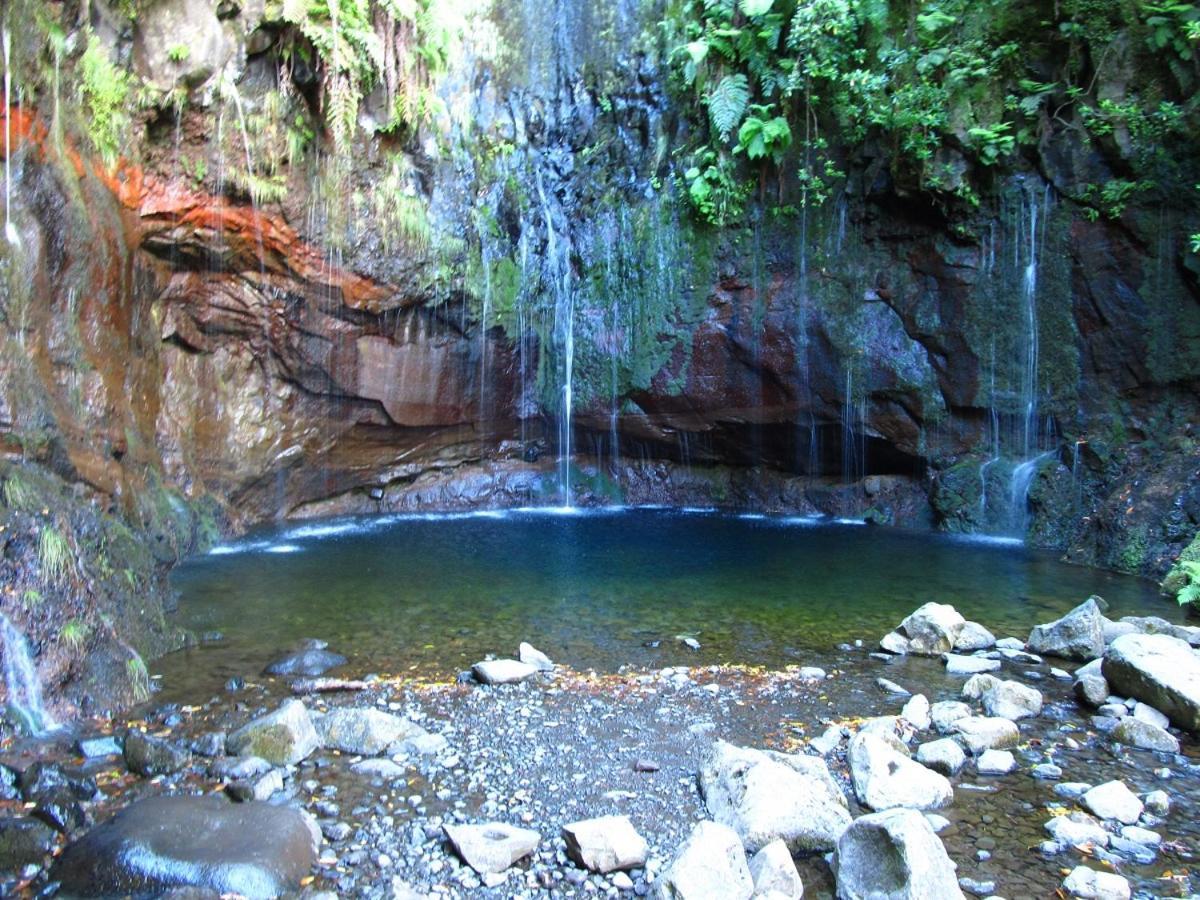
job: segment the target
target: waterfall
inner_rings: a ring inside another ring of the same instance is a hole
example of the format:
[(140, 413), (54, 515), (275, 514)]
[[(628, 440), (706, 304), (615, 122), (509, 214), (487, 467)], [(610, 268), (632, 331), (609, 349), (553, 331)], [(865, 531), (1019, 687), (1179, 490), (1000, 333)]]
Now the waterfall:
[(31, 656), (26, 638), (5, 615), (0, 614), (0, 632), (4, 653), (4, 673), (9, 716), (20, 724), (22, 728), (32, 735), (40, 735), (57, 728), (57, 724), (44, 707), (41, 685)]
[(11, 37), (8, 30), (4, 29), (2, 35), (2, 45), (5, 69), (4, 76), (5, 150), (5, 237), (12, 246), (19, 246), (19, 236), (11, 217), (11, 188), (12, 184), (11, 167), (12, 144), (11, 123)]

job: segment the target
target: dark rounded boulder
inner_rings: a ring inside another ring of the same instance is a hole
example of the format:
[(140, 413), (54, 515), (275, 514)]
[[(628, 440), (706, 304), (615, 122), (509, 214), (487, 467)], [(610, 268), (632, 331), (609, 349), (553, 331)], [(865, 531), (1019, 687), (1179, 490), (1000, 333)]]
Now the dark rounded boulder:
[(63, 852), (51, 873), (66, 895), (86, 897), (154, 894), (180, 887), (202, 888), (251, 898), (272, 898), (297, 888), (314, 863), (320, 834), (309, 817), (298, 810), (256, 802), (234, 804), (219, 796), (154, 797), (135, 803), (87, 833)]

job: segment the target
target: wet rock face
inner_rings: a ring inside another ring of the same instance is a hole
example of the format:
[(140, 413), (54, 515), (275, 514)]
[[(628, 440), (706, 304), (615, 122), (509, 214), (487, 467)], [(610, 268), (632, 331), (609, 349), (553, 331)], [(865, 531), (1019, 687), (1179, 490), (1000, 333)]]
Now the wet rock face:
[(135, 803), (64, 850), (53, 871), (66, 893), (83, 897), (149, 893), (177, 887), (197, 887), (254, 898), (271, 898), (297, 888), (315, 860), (319, 833), (303, 812), (256, 802), (235, 804), (218, 797), (158, 797)]

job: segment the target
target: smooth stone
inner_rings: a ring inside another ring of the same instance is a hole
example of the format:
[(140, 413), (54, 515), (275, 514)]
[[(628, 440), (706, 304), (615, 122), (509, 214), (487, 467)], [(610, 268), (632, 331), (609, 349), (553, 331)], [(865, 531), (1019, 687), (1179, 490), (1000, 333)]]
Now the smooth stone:
[(1089, 845), (1106, 846), (1110, 836), (1100, 822), (1083, 812), (1076, 811), (1064, 816), (1058, 816), (1045, 823), (1044, 827), (1054, 840), (1060, 844), (1069, 846), (1084, 847)]
[(847, 802), (823, 760), (816, 757), (765, 752), (717, 741), (700, 774), (700, 787), (707, 809), (716, 822), (731, 828), (751, 854), (777, 839), (782, 839), (793, 852), (830, 850), (851, 820)]
[(347, 657), (321, 648), (299, 650), (288, 654), (265, 667), (263, 674), (277, 676), (318, 676), (347, 663)]
[(277, 710), (253, 720), (230, 734), (227, 739), (227, 750), (234, 756), (249, 755), (261, 757), (273, 765), (281, 766), (298, 763), (320, 747), (321, 742), (306, 708), (299, 700), (290, 699), (283, 702)]
[(1125, 825), (1120, 830), (1121, 836), (1126, 839), (1149, 847), (1156, 847), (1160, 846), (1162, 842), (1162, 835), (1152, 830), (1133, 825)]
[(804, 666), (799, 669), (798, 675), (801, 680), (808, 681), (824, 681), (827, 677), (827, 672), (823, 668), (812, 666)]
[(1169, 812), (1171, 807), (1170, 796), (1164, 791), (1160, 790), (1156, 790), (1145, 794), (1144, 801), (1145, 808), (1155, 815), (1165, 817)]
[(669, 867), (654, 883), (654, 896), (660, 900), (750, 900), (754, 892), (754, 883), (747, 864), (744, 849), (735, 830), (719, 823), (705, 820), (696, 824)]
[(616, 871), (643, 867), (647, 861), (648, 843), (634, 828), (628, 817), (611, 815), (575, 822), (564, 826), (562, 831), (568, 856), (577, 863), (590, 871), (605, 874)]
[(1170, 726), (1170, 718), (1153, 707), (1140, 701), (1136, 701), (1132, 713), (1134, 718), (1165, 730)]
[(893, 809), (860, 817), (848, 828), (839, 841), (832, 865), (837, 881), (837, 895), (840, 900), (875, 900), (879, 898), (896, 898), (900, 900), (957, 900), (963, 898), (953, 864), (931, 826), (920, 813), (909, 809)]
[(945, 661), (947, 674), (956, 675), (970, 675), (999, 670), (1003, 664), (998, 660), (953, 654), (946, 654)]
[(917, 694), (909, 699), (902, 708), (900, 715), (917, 731), (925, 731), (931, 726), (931, 709), (930, 702), (924, 694)]
[(899, 630), (908, 640), (908, 652), (912, 654), (934, 656), (951, 651), (967, 621), (951, 605), (929, 602), (921, 606), (902, 621)]
[(897, 655), (908, 655), (910, 647), (909, 640), (897, 631), (893, 631), (884, 636), (878, 644), (881, 648), (889, 653)]
[(268, 898), (296, 890), (316, 860), (320, 834), (311, 817), (295, 809), (256, 802), (237, 804), (220, 797), (161, 796), (137, 801), (66, 848), (55, 865), (51, 877), (61, 882), (64, 893), (88, 896), (154, 893), (177, 887), (207, 888), (223, 894), (238, 894), (248, 898)]
[(912, 693), (902, 686), (885, 678), (880, 677), (875, 680), (876, 686), (886, 693), (901, 696), (908, 696)]
[(1101, 675), (1095, 674), (1077, 675), (1073, 688), (1075, 695), (1081, 702), (1090, 707), (1097, 708), (1103, 705), (1109, 694), (1109, 686), (1107, 680)]
[(518, 651), (518, 660), (522, 663), (532, 666), (539, 671), (552, 671), (554, 668), (554, 664), (546, 654), (526, 642), (522, 642), (519, 646)]
[(495, 822), (483, 824), (447, 824), (442, 827), (457, 853), (469, 866), (481, 875), (502, 873), (522, 858), (533, 854), (540, 842), (540, 835), (535, 831), (515, 827), (504, 823)]
[(1145, 865), (1152, 863), (1157, 856), (1157, 849), (1147, 846), (1120, 836), (1110, 836), (1109, 850), (1126, 858), (1138, 864)]
[(1040, 691), (1013, 680), (1002, 680), (990, 675), (981, 674), (973, 676), (964, 686), (962, 695), (981, 700), (985, 712), (990, 716), (1013, 720), (1035, 716), (1041, 713), (1043, 705), (1043, 696)]
[(996, 637), (986, 628), (977, 622), (966, 621), (954, 643), (953, 649), (957, 652), (968, 652), (989, 649), (996, 645)]
[(209, 764), (207, 771), (210, 776), (219, 780), (243, 780), (255, 777), (271, 770), (273, 766), (268, 761), (256, 756), (226, 757), (215, 759)]
[(1144, 809), (1144, 804), (1122, 781), (1113, 780), (1092, 788), (1081, 797), (1081, 804), (1092, 813), (1102, 819), (1114, 819), (1126, 824), (1135, 824)]
[(477, 680), (484, 684), (493, 685), (511, 684), (523, 681), (537, 674), (538, 670), (535, 666), (513, 659), (482, 660), (473, 665), (471, 669)]
[(993, 717), (973, 716), (957, 720), (954, 724), (955, 731), (966, 748), (972, 755), (978, 755), (988, 749), (1002, 749), (1016, 746), (1020, 739), (1020, 732), (1015, 723), (1008, 719)]
[(316, 726), (323, 745), (327, 748), (358, 755), (374, 756), (383, 753), (391, 744), (426, 734), (425, 729), (406, 719), (372, 708), (345, 707), (334, 709), (319, 719)]
[(1063, 881), (1062, 888), (1068, 895), (1086, 900), (1128, 900), (1131, 896), (1131, 889), (1127, 879), (1115, 873), (1097, 871), (1084, 866), (1077, 866)]
[(1112, 686), (1123, 695), (1142, 701), (1167, 716), (1174, 725), (1194, 733), (1200, 732), (1200, 659), (1187, 642), (1165, 635), (1130, 634), (1117, 638), (1106, 651), (1103, 666), (1104, 675)]
[(1017, 768), (1017, 762), (1011, 751), (990, 749), (983, 752), (979, 757), (976, 764), (979, 773), (985, 775), (1001, 775), (1010, 773)]
[(1171, 753), (1179, 753), (1180, 745), (1178, 739), (1159, 726), (1132, 716), (1121, 719), (1110, 732), (1111, 739), (1123, 744), (1141, 749)]
[(997, 649), (1014, 650), (1025, 650), (1026, 646), (1025, 642), (1015, 637), (1006, 637), (997, 640), (995, 644)]
[(936, 809), (949, 805), (953, 799), (953, 787), (944, 776), (899, 753), (876, 735), (860, 732), (852, 741), (847, 755), (850, 766), (853, 785), (859, 802), (877, 811), (900, 807), (915, 809)]
[(169, 741), (146, 734), (136, 729), (132, 729), (126, 733), (124, 740), (124, 757), (126, 765), (131, 771), (144, 776), (175, 773), (186, 766), (190, 760), (190, 753), (185, 749)]
[(1046, 780), (1056, 780), (1062, 777), (1063, 771), (1061, 767), (1052, 763), (1042, 763), (1034, 766), (1031, 770), (1031, 774), (1034, 778)]
[(957, 774), (962, 768), (966, 760), (966, 756), (960, 744), (952, 738), (943, 738), (918, 746), (915, 758), (917, 762), (944, 775), (949, 776)]
[(1056, 795), (1071, 800), (1076, 800), (1093, 787), (1091, 784), (1079, 782), (1062, 782), (1062, 783), (1054, 785), (1053, 790)]
[(997, 884), (993, 881), (981, 881), (962, 876), (959, 880), (960, 887), (965, 891), (976, 896), (985, 897), (994, 894)]
[(1104, 655), (1105, 649), (1103, 630), (1103, 614), (1096, 597), (1092, 597), (1072, 610), (1060, 619), (1034, 627), (1027, 642), (1030, 652), (1060, 657), (1088, 661)]
[(800, 900), (803, 895), (803, 884), (790, 852), (782, 840), (776, 840), (766, 845), (750, 859), (748, 868), (753, 882), (755, 898), (771, 898), (771, 900)]
[(973, 715), (973, 711), (969, 705), (960, 701), (940, 701), (932, 704), (930, 710), (931, 720), (935, 729), (940, 733), (944, 734), (954, 732), (954, 723), (961, 719), (967, 718)]

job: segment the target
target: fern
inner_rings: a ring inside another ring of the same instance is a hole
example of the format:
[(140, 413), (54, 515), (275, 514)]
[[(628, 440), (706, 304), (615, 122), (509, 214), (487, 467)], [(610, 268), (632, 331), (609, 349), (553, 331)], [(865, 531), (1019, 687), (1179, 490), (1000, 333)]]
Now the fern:
[(771, 10), (774, 0), (740, 0), (739, 6), (743, 14), (748, 17), (753, 18), (764, 15)]
[(729, 140), (730, 136), (740, 123), (749, 103), (750, 95), (749, 81), (746, 75), (739, 73), (725, 76), (710, 93), (707, 100), (710, 122), (723, 140)]

